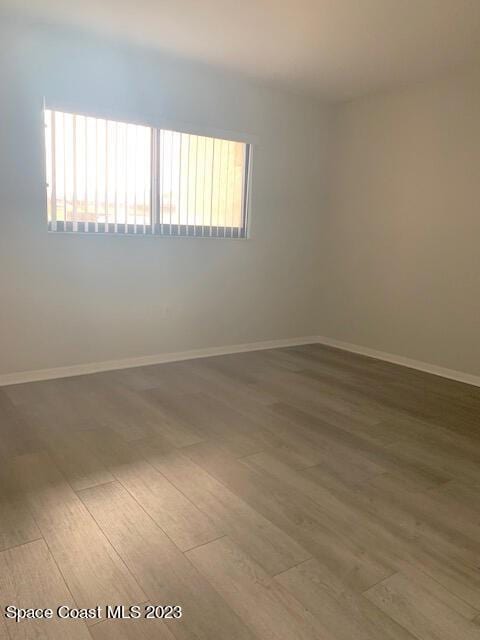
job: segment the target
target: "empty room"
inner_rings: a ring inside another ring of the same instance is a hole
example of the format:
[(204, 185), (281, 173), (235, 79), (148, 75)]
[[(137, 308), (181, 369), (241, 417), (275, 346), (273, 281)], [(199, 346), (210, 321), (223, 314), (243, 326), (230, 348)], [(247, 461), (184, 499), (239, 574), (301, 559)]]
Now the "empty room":
[(0, 640), (480, 640), (480, 2), (476, 0), (343, 0), (227, 1), (1, 0), (0, 9)]

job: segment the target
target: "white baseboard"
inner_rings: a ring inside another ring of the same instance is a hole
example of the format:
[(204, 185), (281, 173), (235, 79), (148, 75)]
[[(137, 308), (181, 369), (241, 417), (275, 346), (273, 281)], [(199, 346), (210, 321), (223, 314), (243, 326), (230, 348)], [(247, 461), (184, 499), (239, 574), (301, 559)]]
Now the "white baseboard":
[(316, 342), (324, 345), (359, 354), (411, 368), (435, 375), (475, 386), (480, 387), (480, 376), (475, 375), (431, 364), (405, 357), (353, 344), (322, 336), (316, 336)]
[(314, 337), (305, 337), (281, 339), (199, 349), (193, 350), (136, 357), (53, 368), (4, 374), (0, 374), (0, 387), (9, 385), (82, 375), (106, 371), (123, 369), (214, 356), (300, 345), (315, 343), (318, 339)]
[(130, 368), (186, 360), (238, 353), (316, 343), (367, 356), (475, 386), (480, 387), (480, 376), (466, 373), (434, 365), (409, 358), (322, 336), (305, 337), (281, 339), (207, 348), (105, 361), (29, 371), (25, 371), (0, 375), (0, 387), (9, 385), (82, 375), (93, 373)]

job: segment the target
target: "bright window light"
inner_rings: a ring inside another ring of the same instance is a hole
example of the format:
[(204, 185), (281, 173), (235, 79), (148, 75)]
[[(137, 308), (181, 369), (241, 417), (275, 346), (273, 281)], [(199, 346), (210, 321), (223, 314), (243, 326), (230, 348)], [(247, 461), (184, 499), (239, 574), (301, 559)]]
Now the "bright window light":
[(240, 142), (150, 127), (45, 109), (45, 138), (48, 223), (50, 231), (72, 232), (153, 234), (174, 236), (246, 237), (250, 145)]

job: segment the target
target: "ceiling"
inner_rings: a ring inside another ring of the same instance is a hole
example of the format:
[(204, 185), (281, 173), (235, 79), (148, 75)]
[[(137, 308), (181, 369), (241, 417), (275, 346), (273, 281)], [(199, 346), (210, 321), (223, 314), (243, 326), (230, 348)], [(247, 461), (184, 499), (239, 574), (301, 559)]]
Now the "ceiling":
[(420, 80), (480, 59), (480, 0), (134, 0), (2, 0), (18, 10), (58, 23), (68, 23), (92, 28), (177, 55), (237, 71), (268, 84), (332, 101), (348, 99), (383, 89)]

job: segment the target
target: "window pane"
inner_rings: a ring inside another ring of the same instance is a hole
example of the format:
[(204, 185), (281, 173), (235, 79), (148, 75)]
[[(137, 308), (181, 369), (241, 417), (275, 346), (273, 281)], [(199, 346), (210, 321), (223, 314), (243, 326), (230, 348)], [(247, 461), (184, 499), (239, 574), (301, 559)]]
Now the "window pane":
[(159, 203), (161, 232), (174, 234), (183, 231), (188, 234), (199, 235), (226, 235), (243, 236), (245, 223), (244, 200), (246, 165), (246, 143), (237, 142), (160, 129), (159, 136), (158, 171), (159, 175)]
[(45, 116), (48, 219), (54, 229), (61, 228), (75, 230), (98, 230), (100, 224), (103, 231), (128, 231), (127, 225), (132, 225), (135, 229), (151, 225), (151, 128), (142, 126), (55, 111), (45, 110)]

